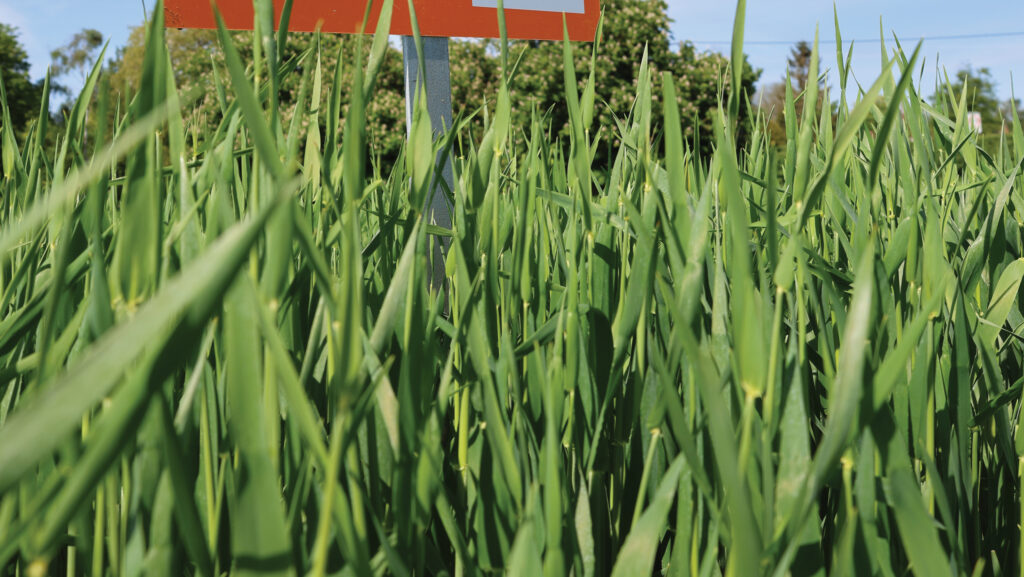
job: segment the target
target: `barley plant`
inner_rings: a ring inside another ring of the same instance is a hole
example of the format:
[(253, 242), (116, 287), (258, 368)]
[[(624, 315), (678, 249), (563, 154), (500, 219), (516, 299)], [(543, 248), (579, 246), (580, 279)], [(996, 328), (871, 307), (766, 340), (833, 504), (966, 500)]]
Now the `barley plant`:
[[(226, 30), (219, 31), (228, 71), (213, 87), (225, 112), (219, 126), (185, 125), (182, 114), (195, 96), (176, 91), (159, 5), (151, 19), (141, 90), (128, 101), (110, 96), (97, 64), (54, 144), (47, 144), (47, 115), (22, 139), (3, 121), (0, 238), (0, 575), (397, 575), (732, 575), (1018, 575), (1022, 568), (1024, 325), (1021, 303), (1024, 132), (1016, 117), (993, 155), (983, 151), (967, 123), (967, 95), (950, 93), (944, 110), (926, 104), (913, 80), (921, 65), (918, 52), (883, 39), (884, 71), (870, 87), (851, 81), (849, 55), (836, 51), (838, 115), (816, 114), (818, 84), (785, 100), (786, 147), (776, 153), (758, 114), (748, 144), (736, 150), (737, 119), (749, 96), (723, 89), (710, 158), (682, 137), (672, 77), (656, 78), (641, 64), (634, 105), (611, 127), (616, 149), (606, 170), (594, 162), (595, 74), (578, 86), (571, 52), (601, 48), (564, 43), (569, 140), (555, 140), (545, 110), (534, 111), (530, 125), (510, 126), (516, 55), (507, 55), (502, 89), (488, 98), (484, 134), (468, 134), (466, 116), (435, 140), (420, 98), (399, 161), (387, 168), (368, 155), (363, 117), (388, 36), (367, 36), (354, 70), (349, 108), (341, 107), (337, 70), (324, 70), (316, 38), (297, 60), (279, 60), (272, 1), (257, 0), (253, 62), (242, 62)], [(301, 76), (301, 98), (285, 123), (275, 89), (286, 75)], [(727, 86), (741, 73), (745, 7), (740, 1)], [(444, 229), (422, 212), (432, 193), (445, 195), (454, 225)], [(434, 166), (438, 156), (455, 164), (451, 183)], [(393, 0), (383, 1), (378, 29), (387, 30)], [(810, 78), (832, 67), (815, 51)], [(653, 106), (663, 107), (664, 126), (651, 126)]]

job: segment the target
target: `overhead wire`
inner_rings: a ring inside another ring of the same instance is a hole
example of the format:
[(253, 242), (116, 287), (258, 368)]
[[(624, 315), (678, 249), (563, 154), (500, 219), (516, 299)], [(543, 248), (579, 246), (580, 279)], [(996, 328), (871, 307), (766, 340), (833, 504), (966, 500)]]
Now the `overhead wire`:
[[(1015, 32), (1000, 32), (942, 35), (913, 37), (908, 35), (900, 38), (910, 40), (939, 41), (949, 41), (1024, 37), (1024, 30)], [(789, 46), (808, 40), (745, 40), (743, 45), (757, 45), (761, 46), (784, 45)], [(730, 45), (732, 41), (710, 40), (691, 40), (687, 42), (697, 45)], [(876, 42), (878, 38), (871, 39), (843, 39), (844, 44), (852, 43), (867, 43)], [(819, 44), (826, 45), (834, 45), (838, 42), (834, 39), (831, 40), (819, 40)]]

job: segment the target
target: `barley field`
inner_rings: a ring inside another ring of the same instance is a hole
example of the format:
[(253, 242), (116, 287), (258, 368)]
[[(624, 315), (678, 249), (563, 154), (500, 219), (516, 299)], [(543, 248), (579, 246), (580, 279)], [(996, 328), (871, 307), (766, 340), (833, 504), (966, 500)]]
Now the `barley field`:
[[(484, 133), (471, 136), (462, 123), (435, 140), (421, 99), (399, 160), (388, 168), (369, 157), (363, 114), (388, 36), (365, 36), (367, 59), (341, 63), (357, 71), (345, 111), (313, 37), (298, 62), (279, 60), (271, 1), (257, 0), (256, 60), (242, 63), (226, 29), (219, 32), (230, 74), (209, 89), (224, 95), (224, 121), (211, 128), (184, 123), (189, 97), (174, 88), (159, 5), (150, 26), (141, 89), (129, 103), (110, 98), (96, 66), (55, 144), (46, 144), (46, 116), (23, 138), (4, 121), (0, 143), (0, 576), (269, 575), (540, 576), (1020, 575), (1022, 565), (1024, 316), (1021, 304), (1024, 132), (1016, 117), (991, 155), (967, 124), (968, 96), (949, 92), (945, 108), (929, 105), (915, 84), (920, 50), (885, 38), (883, 74), (869, 87), (852, 81), (847, 53), (814, 53), (809, 77), (838, 69), (837, 114), (816, 113), (819, 86), (786, 97), (786, 148), (770, 145), (764, 113), (753, 114), (750, 143), (736, 148), (737, 118), (752, 96), (723, 90), (710, 158), (682, 137), (672, 77), (655, 77), (642, 62), (631, 112), (606, 129), (616, 136), (611, 165), (596, 165), (594, 74), (573, 68), (572, 52), (601, 47), (564, 43), (569, 140), (555, 138), (542, 110), (525, 126), (510, 126), (515, 55), (506, 56), (505, 84), (489, 100)], [(286, 123), (274, 89), (287, 74), (301, 74), (302, 96)], [(432, 194), (445, 195), (454, 224), (441, 228), (422, 211)], [(731, 80), (741, 74), (745, 2), (737, 8)], [(447, 183), (435, 167), (437, 155), (453, 161), (454, 179)], [(386, 30), (393, 0), (385, 0), (378, 29)], [(662, 107), (664, 126), (651, 125), (653, 108)]]

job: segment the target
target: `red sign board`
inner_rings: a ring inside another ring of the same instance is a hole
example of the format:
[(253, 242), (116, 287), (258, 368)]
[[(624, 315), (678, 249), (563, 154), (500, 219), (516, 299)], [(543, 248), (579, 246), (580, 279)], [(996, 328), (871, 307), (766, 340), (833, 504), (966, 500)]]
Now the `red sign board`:
[[(570, 39), (576, 41), (593, 41), (599, 17), (599, 0), (504, 0), (507, 37), (515, 39), (559, 40), (563, 38), (563, 13), (567, 24)], [(474, 37), (495, 38), (499, 36), (497, 0), (413, 0), (421, 35), (441, 37)], [(330, 33), (359, 33), (363, 23), (367, 0), (294, 0), (289, 23), (289, 31), (314, 32), (320, 24), (322, 31)], [(216, 28), (216, 21), (210, 0), (165, 0), (166, 25), (171, 28)], [(253, 28), (253, 0), (218, 0), (217, 5), (228, 28), (241, 30)], [(407, 0), (395, 0), (390, 33), (398, 35), (412, 35)], [(373, 32), (382, 1), (373, 0), (373, 6), (367, 32)], [(285, 0), (273, 0), (279, 18)]]

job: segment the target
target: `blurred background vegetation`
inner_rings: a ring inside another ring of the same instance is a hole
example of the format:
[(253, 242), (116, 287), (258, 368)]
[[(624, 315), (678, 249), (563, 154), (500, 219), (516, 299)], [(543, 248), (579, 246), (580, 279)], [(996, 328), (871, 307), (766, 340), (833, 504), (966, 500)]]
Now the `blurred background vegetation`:
[[(692, 43), (672, 39), (666, 0), (603, 0), (605, 18), (599, 52), (594, 63), (598, 127), (608, 133), (600, 135), (595, 169), (600, 170), (615, 135), (610, 128), (627, 115), (633, 100), (634, 83), (645, 49), (656, 84), (666, 71), (674, 77), (684, 139), (705, 157), (711, 155), (713, 117), (720, 95), (729, 89), (728, 58), (718, 53), (698, 50)], [(209, 89), (217, 84), (215, 76), (226, 77), (223, 58), (213, 30), (168, 30), (167, 39), (178, 87), (190, 100), (186, 120), (194, 128), (217, 126), (232, 96)], [(533, 108), (547, 114), (550, 130), (567, 137), (568, 113), (563, 97), (562, 50), (559, 42), (517, 41), (511, 45), (512, 58), (518, 59), (517, 78), (513, 91), (513, 126), (527, 126)], [(493, 109), (493, 102), (486, 102), (487, 95), (497, 93), (501, 60), (494, 40), (454, 39), (450, 43), (453, 103), (456, 115), (469, 120), (473, 134), (480, 135), (485, 111)], [(948, 77), (951, 90), (935, 90), (930, 102), (947, 115), (958, 106), (961, 93), (966, 86), (968, 108), (981, 114), (983, 125), (982, 144), (994, 154), (1011, 123), (1014, 110), (1024, 117), (1020, 99), (999, 100), (991, 70), (967, 66)], [(367, 125), (372, 155), (386, 167), (397, 158), (404, 136), (405, 109), (401, 50), (390, 46), (380, 73), (377, 97), (367, 107)], [(753, 105), (765, 111), (772, 143), (781, 148), (786, 135), (783, 109), (788, 84), (798, 102), (807, 85), (811, 51), (809, 42), (798, 42), (790, 52), (786, 79), (761, 79), (761, 71), (744, 62), (743, 90)], [(16, 28), (0, 23), (0, 67), (16, 132), (23, 133), (38, 112), (43, 81), (29, 78), (29, 62)], [(84, 29), (51, 54), (51, 80), (58, 93), (70, 98), (63, 82), (84, 78), (104, 49), (104, 37), (98, 30)], [(139, 85), (144, 53), (144, 22), (132, 30), (128, 43), (118, 48), (105, 65), (107, 84), (123, 110)], [(287, 63), (313, 42), (321, 43), (320, 60), (327, 71), (333, 69), (339, 57), (351, 61), (356, 44), (354, 36), (291, 34), (282, 55)], [(280, 100), (283, 114), (292, 115), (301, 75), (291, 75), (281, 89)], [(583, 90), (594, 55), (590, 50), (576, 50), (579, 89)], [(50, 139), (59, 133), (71, 99), (53, 104)], [(831, 100), (825, 73), (819, 77), (818, 113), (827, 103), (836, 117), (839, 103)], [(252, 60), (251, 34), (239, 32), (234, 37), (244, 59)], [(749, 107), (740, 110), (739, 147), (749, 139)], [(342, 106), (347, 106), (351, 70), (342, 70)], [(653, 122), (660, 127), (660, 107), (655, 106)], [(333, 79), (325, 78), (322, 89), (328, 95)], [(797, 105), (795, 121), (799, 124), (804, 106)], [(107, 121), (112, 123), (117, 107), (107, 111)], [(325, 115), (319, 115), (321, 132), (326, 129)], [(653, 87), (654, 100), (660, 98), (660, 87)], [(195, 154), (203, 153), (202, 142), (198, 144)]]
[[(698, 51), (691, 43), (675, 43), (671, 37), (665, 0), (606, 0), (601, 4), (606, 13), (600, 50), (594, 65), (596, 82), (597, 124), (610, 134), (600, 135), (605, 150), (616, 120), (626, 117), (635, 95), (635, 81), (645, 48), (654, 79), (669, 71), (675, 79), (684, 135), (707, 155), (711, 150), (713, 113), (721, 93), (729, 88), (728, 59), (718, 53)], [(180, 93), (193, 99), (185, 121), (193, 125), (216, 126), (232, 94), (217, 95), (214, 75), (227, 76), (215, 32), (202, 30), (168, 30), (167, 41)], [(561, 43), (557, 42), (520, 41), (511, 43), (511, 57), (520, 59), (512, 99), (521, 104), (513, 109), (513, 126), (528, 126), (532, 108), (549, 113), (550, 130), (567, 137), (568, 113), (564, 103)], [(453, 103), (456, 115), (471, 119), (471, 126), (482, 127), (485, 107), (493, 111), (493, 103), (484, 100), (498, 91), (500, 59), (495, 41), (454, 38), (450, 43)], [(378, 77), (378, 93), (367, 109), (367, 125), (372, 153), (386, 164), (396, 159), (404, 137), (405, 110), (401, 49), (391, 46)], [(2, 29), (3, 71), (13, 108), (24, 112), (12, 121), (23, 131), (38, 107), (42, 83), (29, 80), (27, 56), (18, 44), (14, 28)], [(143, 63), (145, 27), (142, 23), (131, 32), (129, 40), (106, 64), (108, 87), (124, 108), (138, 86)], [(53, 52), (51, 73), (58, 85), (61, 79), (87, 73), (104, 47), (102, 33), (85, 29), (64, 46)], [(350, 62), (357, 43), (353, 36), (292, 34), (282, 54), (286, 63), (315, 41), (321, 43), (320, 59), (325, 70), (333, 70), (339, 57)], [(298, 93), (298, 73), (281, 87), (282, 112), (289, 116)], [(592, 58), (591, 50), (575, 51), (581, 91), (585, 85)], [(744, 92), (753, 96), (761, 72), (745, 65)], [(243, 61), (252, 61), (250, 33), (236, 33), (236, 43), (242, 51)], [(342, 105), (347, 106), (351, 70), (343, 69)], [(59, 130), (63, 110), (55, 111), (54, 131)], [(333, 79), (325, 78), (322, 88), (325, 95), (330, 91)], [(107, 121), (112, 121), (117, 109), (110, 108)], [(660, 105), (654, 119), (660, 125)], [(7, 53), (11, 54), (14, 64), (8, 64)], [(598, 154), (598, 164), (607, 156)], [(325, 130), (323, 114), (320, 129)]]

